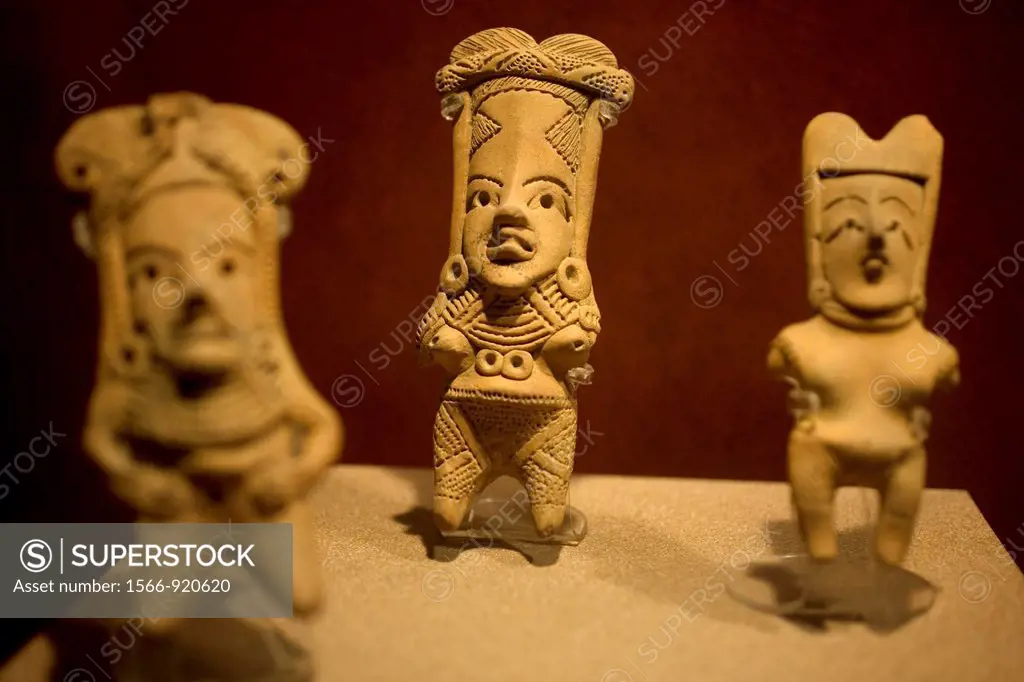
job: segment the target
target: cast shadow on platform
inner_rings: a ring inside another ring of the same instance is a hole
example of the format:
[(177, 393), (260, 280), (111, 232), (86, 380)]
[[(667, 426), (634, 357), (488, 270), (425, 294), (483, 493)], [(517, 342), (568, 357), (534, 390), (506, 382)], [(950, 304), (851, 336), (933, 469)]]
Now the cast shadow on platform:
[(748, 603), (760, 610), (771, 612), (808, 631), (823, 633), (828, 631), (831, 622), (862, 622), (873, 631), (884, 633), (896, 631), (929, 609), (934, 603), (938, 589), (925, 579), (908, 570), (876, 563), (872, 553), (874, 525), (861, 525), (838, 533), (839, 558), (825, 566), (808, 560), (795, 520), (771, 520), (768, 525), (769, 549), (773, 557), (752, 563), (742, 579), (748, 582), (736, 584), (730, 590), (735, 596), (746, 588), (750, 590)]
[(389, 473), (405, 482), (415, 494), (418, 503), (406, 512), (392, 516), (393, 520), (404, 526), (405, 534), (418, 536), (421, 540), (427, 559), (446, 563), (454, 561), (463, 551), (470, 550), (480, 551), (493, 548), (508, 549), (520, 554), (531, 564), (539, 567), (556, 565), (563, 545), (510, 541), (494, 538), (445, 538), (436, 527), (431, 509), (433, 497), (433, 482), (431, 476), (418, 469), (393, 469)]
[(417, 506), (392, 518), (404, 526), (406, 534), (420, 536), (427, 558), (438, 562), (447, 563), (455, 560), (466, 550), (484, 550), (493, 548), (508, 549), (519, 553), (532, 565), (542, 567), (556, 564), (561, 553), (562, 545), (504, 541), (496, 538), (474, 539), (443, 537), (434, 524), (433, 514), (431, 510), (422, 506)]

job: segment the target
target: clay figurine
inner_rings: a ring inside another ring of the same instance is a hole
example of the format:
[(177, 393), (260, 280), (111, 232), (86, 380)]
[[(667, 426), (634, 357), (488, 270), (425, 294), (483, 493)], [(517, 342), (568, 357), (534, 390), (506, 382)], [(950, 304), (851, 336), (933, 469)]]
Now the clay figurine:
[(837, 112), (817, 116), (807, 127), (803, 145), (804, 178), (813, 179), (813, 189), (805, 198), (805, 231), (812, 319), (785, 328), (771, 344), (768, 367), (792, 385), (796, 420), (788, 445), (788, 475), (800, 529), (812, 559), (829, 562), (839, 553), (833, 515), (836, 488), (848, 484), (878, 489), (881, 501), (873, 552), (884, 565), (899, 565), (907, 553), (925, 481), (926, 458), (925, 445), (930, 418), (926, 405), (933, 391), (958, 384), (958, 354), (946, 340), (923, 326), (926, 274), (936, 218), (943, 139), (923, 115), (904, 118), (881, 141), (868, 138), (853, 119)]
[(576, 386), (590, 382), (589, 355), (601, 326), (586, 255), (595, 192), (602, 133), (632, 101), (634, 81), (605, 46), (592, 38), (570, 34), (553, 36), (539, 43), (521, 30), (499, 28), (479, 32), (458, 44), (436, 78), (445, 117), (454, 121), (454, 190), (448, 261), (442, 267), (438, 297), (419, 327), (419, 348), (427, 361), (442, 366), (450, 378), (436, 417), (433, 436), (435, 477), (434, 518), (441, 531), (459, 528), (481, 491), (498, 476), (510, 475), (524, 484), (537, 533), (545, 538), (563, 526), (577, 433)]
[(114, 492), (138, 511), (138, 521), (231, 523), (282, 522), (293, 524), (293, 609), (298, 617), (312, 612), (320, 605), (322, 589), (307, 493), (340, 451), (343, 433), (336, 413), (304, 377), (285, 334), (279, 302), (279, 242), (290, 226), (287, 202), (304, 184), (309, 169), (302, 139), (283, 120), (241, 105), (218, 104), (191, 93), (154, 95), (145, 105), (110, 108), (79, 119), (67, 132), (56, 150), (57, 173), (70, 189), (90, 194), (90, 208), (74, 219), (75, 240), (98, 265), (101, 319), (98, 370), (83, 437), (85, 451), (106, 472)]

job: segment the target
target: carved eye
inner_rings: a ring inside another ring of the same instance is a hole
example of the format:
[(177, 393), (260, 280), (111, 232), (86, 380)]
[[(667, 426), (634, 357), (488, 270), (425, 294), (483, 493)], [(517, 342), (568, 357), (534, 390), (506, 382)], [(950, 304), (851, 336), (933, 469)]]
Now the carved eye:
[(540, 194), (535, 197), (530, 201), (529, 206), (534, 209), (557, 210), (560, 212), (563, 218), (568, 219), (568, 208), (566, 198), (559, 192), (552, 192), (548, 191)]
[(485, 207), (491, 204), (493, 198), (490, 192), (486, 190), (480, 190), (473, 193), (470, 200), (470, 208)]
[(235, 260), (228, 258), (222, 261), (220, 265), (220, 270), (223, 275), (229, 275), (235, 271), (236, 267)]
[(898, 229), (900, 225), (899, 221), (895, 220), (884, 229), (888, 232), (892, 232)]
[(147, 265), (144, 269), (144, 273), (147, 279), (151, 280), (155, 280), (159, 273), (158, 268), (154, 265)]
[(842, 229), (852, 229), (858, 231), (862, 231), (863, 227), (853, 218), (849, 218), (841, 224)]

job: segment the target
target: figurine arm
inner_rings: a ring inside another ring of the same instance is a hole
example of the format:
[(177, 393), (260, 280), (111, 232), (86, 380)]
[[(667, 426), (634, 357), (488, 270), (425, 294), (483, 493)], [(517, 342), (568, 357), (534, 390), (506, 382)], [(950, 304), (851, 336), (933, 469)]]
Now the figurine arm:
[(229, 501), (228, 506), (238, 518), (265, 518), (274, 516), (305, 496), (315, 485), (323, 471), (337, 458), (342, 446), (344, 434), (341, 421), (336, 413), (303, 378), (297, 378), (289, 394), (298, 397), (292, 404), (289, 414), (294, 424), (304, 429), (299, 450), (294, 457), (286, 457), (264, 465), (255, 466), (247, 473), (245, 483), (237, 495)]
[(130, 475), (131, 471), (139, 465), (127, 443), (118, 436), (126, 409), (126, 400), (121, 390), (117, 386), (100, 385), (91, 402), (89, 413), (83, 432), (83, 450), (109, 477), (116, 479)]
[(301, 408), (295, 419), (307, 429), (303, 446), (297, 461), (299, 477), (305, 489), (312, 486), (322, 472), (336, 460), (343, 446), (344, 438), (344, 428), (338, 415), (315, 393)]
[(821, 401), (818, 394), (804, 386), (804, 377), (799, 365), (793, 341), (784, 329), (770, 344), (767, 361), (768, 368), (776, 377), (785, 381), (791, 386), (787, 396), (788, 409), (794, 418), (796, 429), (810, 432), (814, 427), (814, 419), (820, 409)]
[(770, 344), (767, 360), (767, 364), (769, 371), (778, 378), (798, 381), (802, 378), (792, 342), (784, 330)]
[(943, 350), (943, 360), (939, 370), (936, 382), (936, 387), (940, 390), (951, 390), (957, 387), (960, 382), (959, 358), (958, 353), (952, 345), (940, 339), (940, 343)]
[(433, 305), (420, 322), (417, 335), (421, 357), (427, 362), (440, 365), (452, 376), (457, 376), (473, 365), (474, 355), (472, 346), (465, 334), (449, 325), (441, 315), (449, 302), (444, 293), (439, 293)]
[(547, 341), (541, 351), (541, 355), (556, 376), (563, 376), (572, 368), (585, 366), (589, 359), (589, 353), (596, 341), (600, 328), (600, 314), (592, 296), (587, 300), (579, 305), (577, 321), (569, 324), (555, 332)]
[(158, 467), (138, 460), (128, 442), (120, 435), (124, 426), (123, 420), (126, 414), (127, 398), (124, 388), (117, 384), (101, 384), (91, 403), (89, 415), (83, 434), (83, 449), (109, 477), (112, 491), (116, 496), (149, 518), (171, 520), (200, 505), (198, 493), (187, 477), (175, 470)]

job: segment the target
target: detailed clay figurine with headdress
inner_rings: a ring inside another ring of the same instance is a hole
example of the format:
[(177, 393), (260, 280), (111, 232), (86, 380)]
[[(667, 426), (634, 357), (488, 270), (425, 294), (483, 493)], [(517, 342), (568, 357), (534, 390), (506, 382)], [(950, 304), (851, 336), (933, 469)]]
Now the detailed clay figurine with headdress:
[(838, 551), (832, 508), (837, 486), (860, 485), (877, 488), (882, 499), (875, 539), (875, 556), (886, 564), (899, 565), (907, 552), (925, 480), (925, 440), (930, 419), (926, 404), (933, 391), (959, 383), (957, 353), (945, 340), (923, 327), (925, 282), (936, 217), (943, 140), (924, 116), (907, 117), (878, 142), (867, 137), (852, 118), (835, 112), (817, 116), (806, 129), (803, 148), (804, 177), (815, 181), (805, 206), (810, 301), (816, 313), (811, 319), (784, 329), (771, 345), (768, 366), (794, 386), (793, 397), (801, 403), (789, 442), (788, 467), (795, 509), (810, 555), (816, 560), (833, 560)]
[(419, 327), (420, 350), (452, 376), (434, 426), (435, 520), (443, 531), (459, 527), (480, 492), (499, 475), (512, 475), (525, 485), (537, 531), (547, 537), (563, 525), (577, 432), (576, 385), (589, 382), (588, 356), (599, 331), (599, 315), (586, 258), (602, 133), (631, 102), (634, 81), (602, 43), (582, 35), (557, 35), (538, 43), (520, 30), (503, 28), (483, 31), (460, 42), (436, 77), (445, 116), (454, 122), (454, 198), (448, 259), (441, 272), (440, 293)]
[(98, 372), (84, 432), (84, 449), (109, 476), (114, 492), (138, 510), (140, 521), (195, 522), (284, 522), (294, 524), (294, 613), (305, 614), (319, 606), (321, 589), (307, 492), (340, 451), (342, 434), (338, 415), (305, 379), (287, 339), (279, 304), (279, 242), (289, 228), (287, 203), (309, 175), (303, 140), (282, 120), (249, 107), (213, 103), (191, 92), (153, 96), (145, 106), (124, 106), (101, 111), (78, 120), (63, 137), (55, 155), (59, 175), (68, 187), (91, 195), (90, 208), (75, 219), (75, 240), (97, 263), (100, 291), (101, 325)]

